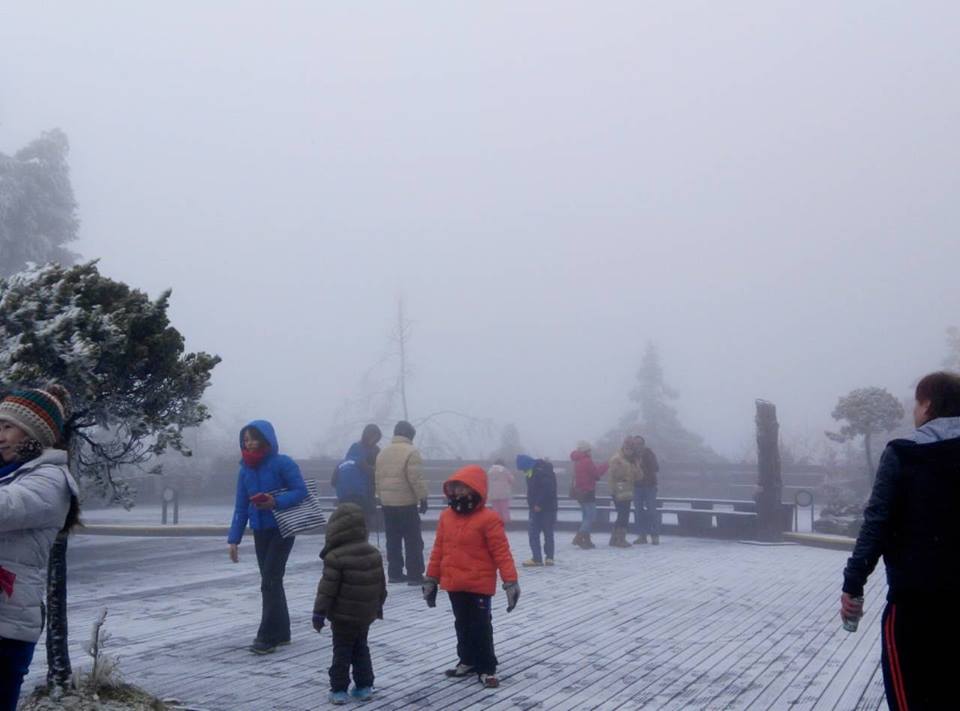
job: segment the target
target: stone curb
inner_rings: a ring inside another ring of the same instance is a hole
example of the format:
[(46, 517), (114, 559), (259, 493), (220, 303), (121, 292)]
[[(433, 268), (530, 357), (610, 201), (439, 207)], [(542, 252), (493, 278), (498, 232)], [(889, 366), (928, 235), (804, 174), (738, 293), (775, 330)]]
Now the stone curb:
[(856, 539), (844, 536), (823, 534), (800, 533), (788, 532), (783, 534), (785, 539), (804, 545), (829, 549), (851, 552), (855, 546)]

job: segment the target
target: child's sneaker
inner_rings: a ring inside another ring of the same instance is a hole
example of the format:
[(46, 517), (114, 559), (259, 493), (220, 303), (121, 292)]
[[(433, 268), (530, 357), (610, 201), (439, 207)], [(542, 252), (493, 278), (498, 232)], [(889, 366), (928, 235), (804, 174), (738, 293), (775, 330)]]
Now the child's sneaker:
[(498, 688), (499, 684), (498, 678), (493, 674), (480, 674), (479, 677), (480, 682), (483, 687), (489, 689), (493, 689)]
[(542, 562), (533, 559), (529, 559), (522, 562), (522, 567), (537, 567), (544, 566)]
[(546, 558), (544, 562), (545, 567), (546, 566), (554, 566), (555, 564), (554, 559), (550, 558)]
[(447, 677), (456, 678), (467, 676), (473, 672), (473, 666), (460, 663), (453, 669), (449, 669), (444, 672)]
[(346, 691), (331, 691), (328, 696), (328, 699), (331, 704), (338, 705), (342, 705), (348, 703), (349, 697)]
[(372, 697), (374, 693), (373, 687), (356, 687), (351, 691), (351, 696), (358, 701), (369, 701)]

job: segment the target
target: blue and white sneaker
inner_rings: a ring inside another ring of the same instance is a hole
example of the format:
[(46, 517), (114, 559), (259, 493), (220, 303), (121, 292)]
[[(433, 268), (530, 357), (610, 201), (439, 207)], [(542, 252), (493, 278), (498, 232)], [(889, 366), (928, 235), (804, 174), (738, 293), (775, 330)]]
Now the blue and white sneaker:
[(355, 687), (350, 694), (355, 699), (362, 702), (371, 700), (374, 694), (375, 690), (372, 686), (370, 687)]
[(342, 705), (348, 703), (349, 697), (346, 691), (331, 691), (329, 694), (328, 699), (331, 704), (338, 705)]

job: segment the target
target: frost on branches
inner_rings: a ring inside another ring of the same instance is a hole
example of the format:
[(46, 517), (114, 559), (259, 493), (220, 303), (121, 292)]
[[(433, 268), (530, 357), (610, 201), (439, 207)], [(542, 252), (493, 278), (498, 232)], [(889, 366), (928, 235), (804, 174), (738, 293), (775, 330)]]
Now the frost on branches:
[(64, 246), (77, 239), (79, 223), (76, 213), (77, 207), (69, 175), (67, 160), (69, 145), (67, 137), (62, 131), (54, 129), (45, 133), (12, 156), (0, 153), (0, 276), (10, 275), (25, 267), (29, 262), (73, 264), (77, 256)]
[(169, 290), (152, 302), (146, 294), (100, 275), (94, 262), (67, 268), (57, 265), (30, 268), (0, 281), (0, 383), (34, 386), (49, 381), (59, 382), (70, 390), (72, 411), (68, 424), (72, 465), (85, 483), (113, 502), (130, 505), (129, 490), (115, 475), (124, 467), (142, 467), (170, 447), (188, 457), (191, 453), (183, 440), (183, 429), (198, 425), (210, 416), (200, 399), (210, 383), (211, 371), (221, 358), (204, 353), (184, 353), (184, 339), (167, 318)]

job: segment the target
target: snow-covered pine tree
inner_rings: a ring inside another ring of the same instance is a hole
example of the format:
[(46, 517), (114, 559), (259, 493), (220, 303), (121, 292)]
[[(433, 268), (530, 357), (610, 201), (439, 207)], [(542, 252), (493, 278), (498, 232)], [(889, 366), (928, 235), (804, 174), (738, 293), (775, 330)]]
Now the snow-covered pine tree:
[(12, 274), (24, 268), (29, 262), (40, 263), (55, 262), (66, 265), (74, 264), (77, 255), (66, 249), (66, 244), (77, 239), (79, 221), (76, 215), (77, 207), (70, 179), (67, 158), (70, 146), (67, 137), (61, 130), (55, 129), (45, 133), (12, 156), (0, 153), (0, 277)]
[(701, 437), (687, 429), (680, 421), (677, 411), (669, 402), (679, 396), (666, 382), (656, 344), (648, 343), (637, 374), (637, 381), (628, 398), (638, 405), (622, 417), (615, 428), (606, 433), (598, 444), (597, 451), (604, 456), (610, 456), (621, 444), (625, 436), (638, 434), (643, 436), (648, 447), (652, 448), (663, 462), (714, 462), (723, 461), (721, 457), (705, 443)]
[[(40, 385), (52, 380), (68, 388), (72, 398), (67, 430), (70, 465), (82, 486), (90, 487), (111, 500), (130, 506), (130, 493), (124, 482), (115, 476), (123, 467), (141, 467), (168, 448), (190, 456), (183, 439), (183, 429), (201, 424), (209, 415), (200, 400), (210, 382), (211, 372), (220, 359), (205, 353), (184, 353), (184, 339), (167, 318), (169, 291), (153, 302), (142, 292), (100, 275), (94, 262), (67, 268), (54, 264), (32, 268), (0, 280), (0, 386)], [(52, 687), (69, 684), (71, 673), (67, 642), (66, 591), (66, 535), (61, 535), (53, 548), (48, 578), (48, 618), (47, 622), (48, 682)]]

